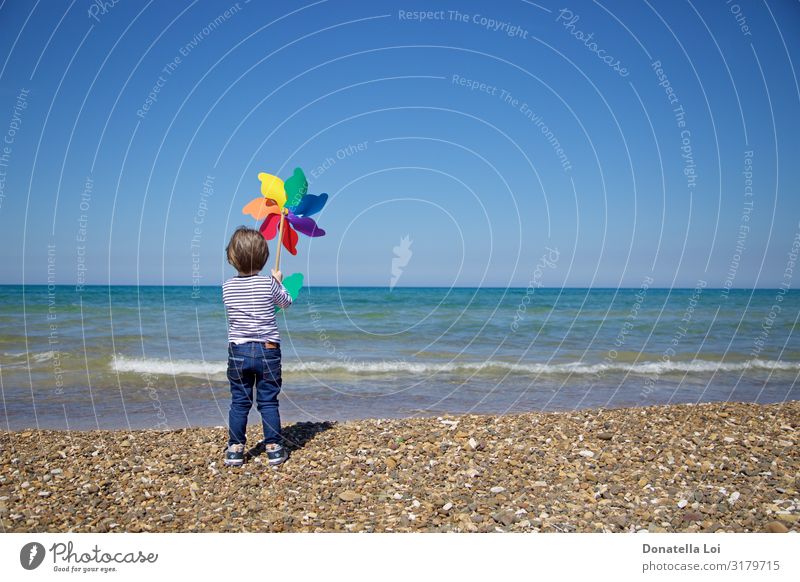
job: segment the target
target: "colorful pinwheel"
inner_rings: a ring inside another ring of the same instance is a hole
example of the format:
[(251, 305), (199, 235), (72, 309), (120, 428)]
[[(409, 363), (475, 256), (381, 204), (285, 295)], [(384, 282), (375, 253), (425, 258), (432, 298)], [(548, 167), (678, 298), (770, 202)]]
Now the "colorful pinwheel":
[[(307, 194), (308, 184), (302, 169), (295, 168), (293, 175), (284, 182), (279, 177), (262, 172), (257, 176), (261, 182), (262, 197), (254, 199), (243, 208), (243, 213), (264, 221), (259, 229), (266, 240), (272, 240), (278, 234), (282, 245), (293, 255), (297, 255), (298, 232), (311, 237), (325, 236), (325, 231), (317, 226), (316, 222), (310, 216), (320, 211), (324, 206), (328, 198), (327, 194), (314, 195)], [(279, 265), (280, 245), (277, 252), (277, 265)]]
[[(264, 220), (259, 229), (265, 239), (272, 240), (277, 234), (280, 241), (277, 249), (275, 270), (280, 270), (280, 257), (282, 246), (293, 255), (297, 255), (298, 232), (311, 237), (319, 237), (325, 235), (325, 231), (317, 226), (315, 220), (309, 217), (321, 211), (328, 199), (328, 194), (313, 195), (307, 193), (308, 184), (302, 169), (295, 168), (293, 175), (284, 182), (279, 177), (262, 172), (258, 176), (261, 183), (262, 197), (254, 199), (244, 206), (243, 213), (251, 216), (257, 220)], [(292, 298), (296, 300), (303, 283), (303, 274), (295, 273), (284, 278), (283, 284)]]

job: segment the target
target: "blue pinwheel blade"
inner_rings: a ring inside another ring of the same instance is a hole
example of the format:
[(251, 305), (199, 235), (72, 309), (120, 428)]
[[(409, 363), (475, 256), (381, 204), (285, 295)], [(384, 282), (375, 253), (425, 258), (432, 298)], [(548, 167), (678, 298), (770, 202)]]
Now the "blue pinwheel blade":
[(328, 197), (327, 192), (319, 195), (305, 194), (295, 208), (292, 209), (297, 216), (311, 216), (319, 212), (326, 204)]
[(297, 231), (310, 237), (319, 237), (325, 235), (325, 231), (317, 226), (315, 221), (311, 218), (307, 217), (299, 217), (291, 212), (287, 215), (287, 219), (290, 223)]

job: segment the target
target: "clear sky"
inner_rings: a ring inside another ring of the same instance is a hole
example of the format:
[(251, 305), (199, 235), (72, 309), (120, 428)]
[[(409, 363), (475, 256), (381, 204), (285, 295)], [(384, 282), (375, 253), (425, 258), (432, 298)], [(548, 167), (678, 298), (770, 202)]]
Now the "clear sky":
[(284, 255), (283, 272), (303, 271), (310, 285), (390, 285), (394, 249), (406, 235), (411, 241), (397, 285), (638, 286), (649, 276), (659, 286), (772, 286), (782, 284), (792, 242), (800, 230), (799, 156), (800, 91), (795, 67), (800, 65), (800, 3), (795, 1), (741, 2), (624, 1), (604, 2), (359, 2), (40, 1), (4, 0), (0, 5), (0, 283), (192, 284), (218, 284), (234, 272), (224, 261), (224, 245), (236, 225), (255, 224), (240, 208), (258, 194), (261, 170), (287, 177), (296, 165), (305, 168), (311, 191), (332, 196), (318, 220), (329, 235), (312, 241), (301, 237), (297, 258)]

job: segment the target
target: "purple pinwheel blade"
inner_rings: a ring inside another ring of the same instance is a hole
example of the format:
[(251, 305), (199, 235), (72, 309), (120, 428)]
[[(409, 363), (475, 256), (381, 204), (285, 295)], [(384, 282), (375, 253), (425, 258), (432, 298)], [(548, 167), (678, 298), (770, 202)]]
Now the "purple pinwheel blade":
[(317, 226), (314, 220), (308, 217), (299, 217), (290, 211), (287, 215), (287, 219), (297, 231), (311, 237), (319, 237), (325, 235), (325, 231)]
[(319, 195), (307, 194), (303, 196), (295, 208), (292, 209), (295, 214), (299, 216), (310, 216), (319, 212), (326, 204), (328, 197), (327, 192)]

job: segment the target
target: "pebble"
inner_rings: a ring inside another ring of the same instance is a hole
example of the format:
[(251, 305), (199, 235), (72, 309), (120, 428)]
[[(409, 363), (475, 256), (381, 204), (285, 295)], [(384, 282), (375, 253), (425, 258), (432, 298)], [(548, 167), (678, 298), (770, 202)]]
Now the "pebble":
[(790, 530), (782, 523), (778, 521), (771, 521), (766, 524), (764, 530), (770, 533), (786, 533)]
[[(730, 402), (487, 416), (431, 417), (289, 424), (283, 427), (291, 452), (288, 462), (272, 471), (258, 455), (236, 469), (224, 467), (220, 453), (227, 438), (226, 428), (133, 431), (123, 436), (116, 431), (38, 431), (0, 432), (0, 532), (154, 532), (313, 531), (592, 532), (664, 531), (671, 532), (800, 532), (800, 456), (796, 451), (800, 401), (766, 405)], [(260, 424), (248, 427), (248, 440), (259, 441)]]
[(511, 526), (517, 519), (513, 512), (507, 511), (503, 511), (492, 514), (492, 518), (497, 522), (507, 527)]

